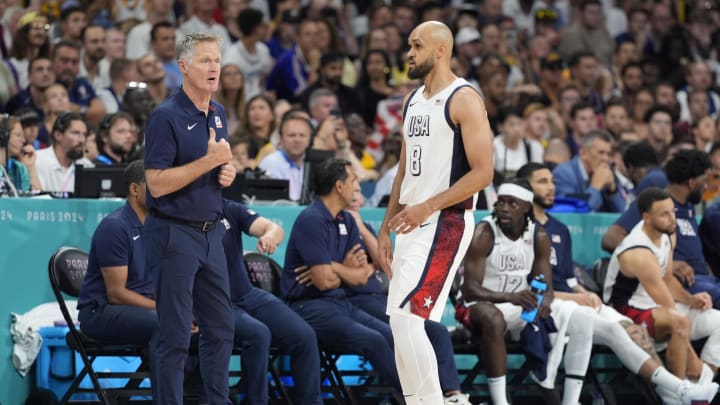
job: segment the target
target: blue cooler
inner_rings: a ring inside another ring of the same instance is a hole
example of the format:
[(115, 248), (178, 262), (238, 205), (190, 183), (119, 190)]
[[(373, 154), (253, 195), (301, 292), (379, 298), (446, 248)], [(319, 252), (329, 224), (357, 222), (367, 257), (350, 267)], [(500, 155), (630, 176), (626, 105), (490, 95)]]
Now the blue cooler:
[[(41, 348), (36, 361), (36, 387), (51, 390), (60, 399), (65, 394), (75, 378), (83, 368), (83, 363), (81, 357), (67, 347), (65, 336), (70, 330), (66, 327), (47, 327), (39, 329), (39, 333), (43, 340)], [(98, 357), (93, 363), (93, 367), (96, 372), (112, 372), (135, 371), (140, 365), (142, 360), (138, 357)], [(128, 379), (116, 378), (110, 379), (98, 379), (102, 388), (121, 388), (127, 384)], [(97, 400), (97, 396), (92, 393), (75, 393), (70, 400)], [(80, 387), (92, 389), (92, 381), (87, 375), (81, 382)], [(144, 387), (151, 387), (147, 378), (140, 386)]]

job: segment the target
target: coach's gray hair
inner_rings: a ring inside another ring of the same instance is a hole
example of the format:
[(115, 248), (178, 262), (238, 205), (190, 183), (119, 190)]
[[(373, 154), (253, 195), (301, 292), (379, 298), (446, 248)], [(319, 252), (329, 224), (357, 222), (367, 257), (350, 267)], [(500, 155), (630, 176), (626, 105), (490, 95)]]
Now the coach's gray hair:
[(188, 34), (180, 41), (176, 44), (176, 53), (178, 61), (183, 60), (189, 61), (191, 58), (196, 44), (204, 42), (213, 42), (221, 46), (221, 38), (217, 35), (205, 33), (194, 32)]

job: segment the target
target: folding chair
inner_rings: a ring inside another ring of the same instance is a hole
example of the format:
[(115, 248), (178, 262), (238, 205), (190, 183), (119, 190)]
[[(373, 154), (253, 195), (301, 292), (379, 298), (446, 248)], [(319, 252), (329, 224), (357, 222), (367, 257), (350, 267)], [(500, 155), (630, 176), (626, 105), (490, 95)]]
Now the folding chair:
[[(281, 297), (280, 279), (283, 269), (278, 263), (271, 258), (262, 254), (254, 252), (250, 252), (245, 254), (244, 258), (249, 274), (250, 279), (254, 286), (269, 292), (276, 296)], [(320, 345), (319, 350), (320, 356), (321, 376), (323, 380), (327, 380), (330, 384), (329, 389), (334, 398), (340, 402), (345, 402), (353, 405), (355, 402), (348, 388), (344, 383), (340, 372), (335, 363), (342, 354)], [(283, 385), (281, 383), (277, 372), (272, 364), (275, 359), (282, 353), (276, 348), (271, 348), (271, 371), (274, 379), (284, 397), (289, 399)]]
[[(262, 254), (254, 252), (251, 252), (244, 255), (246, 266), (251, 283), (256, 287), (269, 292), (276, 296), (280, 296), (280, 276), (282, 271), (282, 267), (272, 259)], [(269, 356), (269, 369), (275, 388), (276, 391), (282, 401), (287, 404), (293, 404), (281, 379), (280, 373), (275, 366), (275, 362), (282, 354), (277, 347), (271, 346)]]
[[(50, 258), (48, 268), (51, 287), (61, 310), (64, 319), (68, 326), (69, 331), (66, 335), (67, 344), (70, 349), (78, 353), (84, 366), (74, 379), (71, 385), (60, 401), (60, 404), (66, 404), (74, 393), (96, 393), (101, 404), (106, 405), (116, 404), (118, 399), (141, 395), (148, 396), (152, 394), (150, 388), (140, 388), (140, 383), (150, 376), (144, 355), (145, 347), (133, 345), (107, 345), (96, 341), (86, 336), (76, 327), (68, 309), (63, 294), (77, 299), (87, 270), (88, 254), (82, 250), (72, 247), (61, 247)], [(143, 361), (139, 368), (133, 372), (97, 372), (92, 368), (93, 361), (98, 357), (141, 357)], [(130, 380), (123, 388), (105, 388), (101, 386), (100, 381), (109, 378), (121, 378)], [(90, 377), (93, 388), (83, 388), (79, 385), (86, 375)]]

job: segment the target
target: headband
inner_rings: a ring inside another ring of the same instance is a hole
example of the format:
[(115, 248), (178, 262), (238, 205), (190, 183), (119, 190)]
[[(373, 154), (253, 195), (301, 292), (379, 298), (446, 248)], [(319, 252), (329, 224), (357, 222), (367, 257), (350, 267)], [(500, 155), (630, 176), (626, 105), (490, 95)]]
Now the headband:
[(497, 194), (499, 196), (509, 196), (514, 197), (527, 202), (532, 203), (534, 195), (533, 192), (521, 186), (515, 184), (509, 183), (503, 183), (499, 188)]

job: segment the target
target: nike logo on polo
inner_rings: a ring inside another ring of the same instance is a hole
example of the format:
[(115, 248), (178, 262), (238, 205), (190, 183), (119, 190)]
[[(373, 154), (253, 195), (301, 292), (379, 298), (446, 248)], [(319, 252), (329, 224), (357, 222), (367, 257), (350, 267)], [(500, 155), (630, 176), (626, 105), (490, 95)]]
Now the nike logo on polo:
[(192, 130), (198, 123), (195, 123), (191, 125), (189, 123), (187, 127), (188, 131)]
[(414, 105), (418, 103), (418, 101), (416, 101), (414, 102), (409, 104), (408, 107), (412, 107)]
[(140, 238), (140, 235), (137, 235), (132, 237), (133, 241), (134, 241)]
[(429, 221), (428, 223), (422, 224), (418, 227), (422, 228), (425, 227), (431, 224)]

